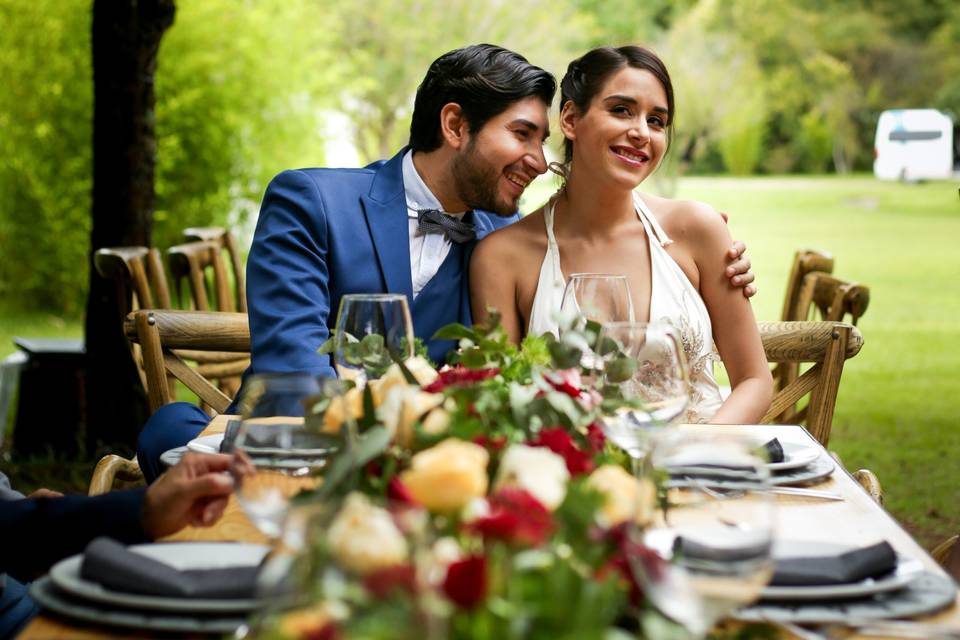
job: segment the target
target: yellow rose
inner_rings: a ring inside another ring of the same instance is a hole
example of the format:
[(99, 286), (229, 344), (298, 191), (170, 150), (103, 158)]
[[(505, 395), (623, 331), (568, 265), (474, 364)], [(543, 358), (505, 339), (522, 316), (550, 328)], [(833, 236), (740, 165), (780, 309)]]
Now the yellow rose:
[(327, 539), (332, 555), (342, 567), (361, 575), (365, 575), (374, 571), (402, 564), (408, 560), (408, 547), (405, 539), (388, 512), (384, 509), (373, 505), (365, 495), (358, 493), (351, 493), (329, 528), (327, 535)]
[(417, 454), (411, 460), (411, 468), (401, 474), (400, 479), (418, 502), (433, 512), (450, 512), (459, 510), (474, 498), (485, 495), (488, 487), (487, 466), (489, 459), (487, 451), (479, 445), (451, 438)]
[(428, 413), (422, 424), (424, 432), (433, 435), (437, 435), (446, 431), (449, 426), (451, 418), (450, 413), (444, 408), (438, 407)]
[(414, 431), (413, 424), (428, 412), (437, 407), (443, 402), (443, 395), (426, 393), (419, 387), (412, 385), (400, 385), (392, 387), (383, 402), (377, 409), (377, 416), (389, 432), (393, 440), (402, 446), (408, 447), (412, 441)]
[(331, 433), (338, 433), (341, 426), (347, 418), (345, 408), (349, 410), (351, 416), (356, 420), (363, 416), (363, 390), (357, 386), (348, 390), (344, 396), (333, 397), (323, 417), (324, 427), (324, 432)]
[(655, 502), (655, 488), (651, 479), (638, 480), (632, 475), (620, 466), (607, 464), (598, 468), (591, 473), (586, 484), (604, 496), (604, 503), (601, 509), (601, 516), (607, 526), (613, 526), (633, 518), (640, 524), (648, 523), (652, 519)]

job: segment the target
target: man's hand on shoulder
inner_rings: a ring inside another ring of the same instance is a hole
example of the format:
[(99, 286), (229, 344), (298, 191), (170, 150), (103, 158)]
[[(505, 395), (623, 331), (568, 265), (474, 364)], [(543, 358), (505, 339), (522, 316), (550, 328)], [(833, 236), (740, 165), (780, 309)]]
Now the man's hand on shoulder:
[(751, 264), (749, 258), (745, 256), (746, 247), (744, 243), (740, 241), (735, 241), (727, 253), (727, 257), (730, 263), (725, 270), (725, 274), (728, 278), (733, 286), (742, 287), (743, 296), (748, 299), (757, 293), (757, 287), (752, 284), (755, 278), (754, 274), (750, 272)]
[(227, 473), (232, 459), (230, 455), (190, 453), (184, 455), (181, 461), (162, 475), (147, 489), (142, 514), (143, 527), (148, 536), (154, 539), (172, 534), (186, 526), (210, 526), (222, 515), (234, 486), (233, 478)]

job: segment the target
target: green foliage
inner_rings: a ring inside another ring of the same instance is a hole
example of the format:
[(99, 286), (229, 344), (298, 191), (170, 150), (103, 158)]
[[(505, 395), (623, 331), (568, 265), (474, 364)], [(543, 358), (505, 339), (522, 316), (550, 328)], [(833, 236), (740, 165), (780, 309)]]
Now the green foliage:
[(89, 242), (91, 189), (92, 91), (90, 61), (90, 16), (88, 0), (6, 0), (0, 3), (0, 76), (4, 85), (0, 95), (0, 257), (0, 299), (24, 309), (43, 309), (74, 316), (81, 310), (86, 288)]

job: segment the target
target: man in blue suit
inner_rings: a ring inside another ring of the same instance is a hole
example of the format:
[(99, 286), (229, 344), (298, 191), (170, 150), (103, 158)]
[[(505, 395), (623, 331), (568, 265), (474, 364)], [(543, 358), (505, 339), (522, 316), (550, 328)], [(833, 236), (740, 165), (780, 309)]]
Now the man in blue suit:
[[(329, 355), (319, 355), (316, 350), (329, 336), (341, 297), (348, 293), (403, 293), (409, 301), (416, 335), (427, 342), (431, 359), (442, 363), (453, 343), (430, 340), (437, 329), (451, 322), (472, 323), (467, 280), (469, 258), (476, 241), (493, 231), (518, 219), (518, 203), (526, 185), (548, 169), (542, 147), (549, 133), (548, 112), (557, 85), (551, 75), (515, 53), (493, 45), (474, 45), (447, 53), (433, 62), (416, 94), (409, 145), (390, 159), (359, 169), (305, 169), (280, 173), (267, 188), (247, 265), (247, 285), (252, 357), (250, 372), (304, 371), (334, 377)], [(140, 436), (138, 458), (148, 480), (160, 472), (159, 454), (194, 438), (210, 420), (202, 411), (183, 402), (162, 407), (151, 417)], [(744, 285), (753, 280), (746, 259), (731, 264)], [(743, 252), (741, 244), (730, 252), (734, 260)]]

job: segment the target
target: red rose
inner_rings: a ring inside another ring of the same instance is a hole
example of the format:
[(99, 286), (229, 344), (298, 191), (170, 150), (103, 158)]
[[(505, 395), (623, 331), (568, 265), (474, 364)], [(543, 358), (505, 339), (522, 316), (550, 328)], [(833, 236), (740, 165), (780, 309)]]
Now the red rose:
[(637, 571), (643, 571), (647, 578), (652, 581), (658, 581), (663, 579), (667, 568), (665, 560), (658, 555), (655, 551), (628, 535), (629, 527), (628, 523), (623, 523), (606, 531), (602, 538), (613, 545), (613, 551), (605, 565), (598, 570), (597, 577), (602, 578), (609, 574), (611, 570), (617, 571), (630, 587), (630, 602), (636, 606), (642, 601), (643, 592), (637, 576)]
[(507, 442), (506, 436), (500, 436), (490, 437), (483, 434), (472, 437), (472, 442), (481, 446), (491, 451), (499, 451), (503, 449)]
[(471, 369), (458, 365), (458, 366), (448, 369), (439, 372), (438, 378), (422, 389), (429, 393), (439, 393), (448, 387), (467, 386), (494, 377), (500, 373), (499, 368)]
[(525, 490), (513, 487), (503, 487), (488, 499), (490, 513), (474, 520), (467, 525), (468, 529), (477, 533), (489, 540), (502, 540), (509, 543), (527, 546), (537, 546), (544, 543), (552, 532), (554, 524), (550, 512), (535, 498)]
[(575, 369), (568, 369), (553, 372), (544, 376), (548, 383), (556, 390), (576, 399), (580, 398), (582, 392), (581, 387), (582, 381), (579, 372)]
[(451, 563), (447, 569), (447, 573), (442, 586), (444, 592), (449, 599), (461, 608), (472, 609), (481, 603), (486, 597), (488, 579), (487, 574), (486, 557), (482, 555), (473, 555)]
[(588, 425), (586, 439), (591, 453), (596, 454), (602, 451), (605, 447), (606, 437), (601, 427), (595, 422)]
[(413, 594), (416, 590), (416, 575), (413, 565), (397, 565), (375, 571), (365, 576), (363, 580), (364, 587), (376, 598), (383, 599), (398, 591)]
[(563, 458), (570, 474), (574, 476), (592, 471), (594, 466), (591, 456), (578, 448), (571, 435), (560, 426), (541, 430), (535, 439), (529, 443), (533, 447), (545, 447)]
[(388, 483), (386, 495), (388, 499), (392, 502), (410, 506), (420, 506), (409, 490), (402, 482), (398, 476), (393, 476)]
[(321, 627), (321, 628), (308, 631), (302, 634), (302, 640), (339, 640), (341, 637), (339, 630), (333, 623), (328, 623)]

